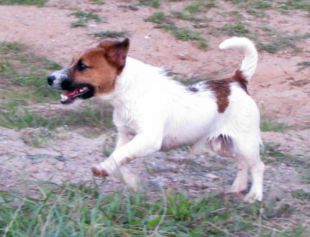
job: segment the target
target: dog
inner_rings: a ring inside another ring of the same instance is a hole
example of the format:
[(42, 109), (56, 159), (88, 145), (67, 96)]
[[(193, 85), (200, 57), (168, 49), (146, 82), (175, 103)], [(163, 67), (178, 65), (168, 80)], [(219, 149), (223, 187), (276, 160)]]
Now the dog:
[(184, 145), (191, 145), (193, 152), (197, 153), (202, 148), (208, 145), (212, 150), (222, 156), (234, 158), (238, 164), (238, 170), (237, 175), (231, 187), (230, 192), (239, 193), (247, 189), (248, 173), (251, 173), (252, 185), (249, 192), (244, 199), (249, 202), (262, 201), (263, 197), (263, 184), (264, 164), (260, 158), (260, 146), (262, 142), (260, 134), (260, 112), (255, 102), (249, 95), (247, 85), (255, 72), (258, 60), (257, 51), (252, 41), (243, 37), (232, 37), (224, 41), (219, 45), (219, 49), (239, 49), (243, 51), (244, 55), (241, 65), (231, 78), (201, 81), (189, 86), (184, 85), (170, 77), (163, 69), (142, 62), (128, 56), (129, 44), (129, 39), (116, 41), (110, 40), (103, 41), (96, 47), (89, 49), (74, 57), (69, 67), (52, 73), (47, 79), (49, 86), (66, 92), (61, 95), (61, 104), (71, 104), (77, 99), (87, 99), (95, 96), (109, 102), (113, 107), (113, 121), (117, 129), (117, 140), (115, 149), (105, 161), (92, 167), (92, 171), (95, 176), (117, 176), (118, 170), (122, 171), (126, 181), (130, 184), (130, 179), (122, 165), (134, 158), (146, 156), (160, 150), (164, 151)]

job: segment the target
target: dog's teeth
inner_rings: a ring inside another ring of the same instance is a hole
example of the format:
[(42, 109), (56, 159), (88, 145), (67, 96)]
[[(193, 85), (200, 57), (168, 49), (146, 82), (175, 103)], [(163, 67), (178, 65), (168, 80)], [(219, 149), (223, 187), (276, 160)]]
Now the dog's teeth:
[(65, 95), (61, 94), (60, 97), (61, 95), (61, 101), (64, 101), (68, 99), (69, 98)]

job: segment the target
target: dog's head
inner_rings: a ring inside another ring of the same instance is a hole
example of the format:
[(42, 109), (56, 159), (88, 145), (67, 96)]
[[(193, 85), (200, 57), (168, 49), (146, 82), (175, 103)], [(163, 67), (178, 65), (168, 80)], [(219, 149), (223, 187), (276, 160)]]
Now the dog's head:
[(49, 85), (56, 89), (65, 91), (65, 93), (61, 95), (61, 103), (66, 104), (71, 104), (76, 98), (87, 99), (99, 95), (110, 93), (114, 88), (117, 76), (121, 73), (125, 65), (129, 46), (129, 38), (122, 41), (102, 41), (96, 48), (92, 48), (74, 57), (69, 67), (53, 72), (47, 79)]

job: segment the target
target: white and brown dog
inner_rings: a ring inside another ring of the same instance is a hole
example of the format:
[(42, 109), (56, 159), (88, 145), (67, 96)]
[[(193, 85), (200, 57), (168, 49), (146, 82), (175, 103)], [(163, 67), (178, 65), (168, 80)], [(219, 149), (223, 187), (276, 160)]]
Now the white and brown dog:
[[(248, 171), (252, 177), (252, 187), (244, 199), (251, 202), (257, 200), (261, 201), (263, 197), (263, 181), (264, 165), (260, 158), (259, 150), (261, 142), (260, 129), (260, 115), (257, 105), (249, 95), (247, 89), (247, 84), (254, 74), (258, 58), (256, 49), (253, 43), (247, 38), (233, 37), (222, 42), (219, 47), (223, 49), (238, 48), (244, 52), (245, 56), (240, 67), (231, 78), (220, 80), (213, 80), (203, 81), (189, 86), (185, 86), (169, 77), (161, 68), (155, 67), (127, 56), (129, 47), (129, 40), (117, 41), (103, 41), (95, 48), (91, 48), (74, 58), (70, 66), (59, 71), (52, 73), (48, 78), (48, 84), (57, 89), (66, 91), (61, 97), (62, 104), (69, 104), (78, 98), (85, 99), (95, 96), (99, 97), (110, 102), (114, 108), (113, 120), (118, 132), (115, 150), (108, 159), (93, 167), (92, 171), (95, 176), (102, 176), (115, 175), (122, 164), (131, 159), (148, 155), (156, 151), (171, 149), (183, 145), (191, 145), (194, 151), (208, 144), (212, 150), (223, 156), (232, 157), (238, 162), (239, 171), (230, 191), (238, 193), (247, 189)], [(125, 181), (130, 182), (126, 176)], [(125, 170), (122, 175), (126, 175)]]

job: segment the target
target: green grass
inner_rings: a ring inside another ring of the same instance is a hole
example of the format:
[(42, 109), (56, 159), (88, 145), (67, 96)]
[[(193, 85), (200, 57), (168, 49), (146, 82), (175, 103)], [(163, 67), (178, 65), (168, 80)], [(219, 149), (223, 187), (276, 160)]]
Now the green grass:
[(0, 42), (0, 75), (2, 78), (2, 82), (0, 86), (0, 90), (3, 90), (1, 94), (6, 96), (2, 99), (0, 97), (0, 105), (3, 101), (6, 103), (7, 98), (21, 99), (25, 102), (41, 102), (55, 100), (57, 96), (57, 93), (49, 88), (46, 82), (46, 75), (52, 70), (60, 69), (60, 65), (56, 64), (56, 63), (41, 57), (36, 56), (29, 52), (25, 46), (14, 42)]
[(193, 41), (197, 42), (199, 48), (204, 49), (208, 48), (208, 44), (207, 40), (204, 39), (200, 32), (194, 31), (189, 28), (185, 27), (177, 27), (176, 25), (172, 24), (164, 24), (166, 25), (161, 25), (160, 28), (162, 28), (168, 32), (169, 32), (177, 39), (183, 41)]
[[(273, 224), (273, 219), (264, 214), (264, 205), (257, 204), (253, 205), (231, 201), (216, 196), (208, 195), (200, 199), (190, 198), (186, 195), (172, 192), (165, 192), (151, 199), (142, 193), (117, 192), (109, 195), (101, 194), (91, 186), (79, 185), (46, 186), (40, 185), (37, 191), (30, 196), (6, 192), (0, 192), (0, 234), (4, 237), (31, 236), (57, 237), (74, 236), (108, 237), (113, 236), (117, 237), (134, 236), (198, 237), (211, 236), (217, 237), (228, 236), (252, 236), (299, 237), (304, 233), (305, 227), (297, 224), (286, 228)], [(269, 207), (265, 207), (268, 212), (277, 211)]]
[(139, 3), (142, 5), (151, 7), (155, 8), (159, 8), (160, 6), (160, 0), (139, 0)]
[(48, 0), (0, 0), (0, 4), (3, 5), (32, 5), (43, 6), (46, 2)]
[(105, 1), (103, 0), (91, 0), (91, 3), (99, 5), (101, 5), (105, 4)]
[(89, 127), (105, 129), (108, 129), (113, 127), (111, 120), (111, 110), (104, 110), (96, 106), (90, 106), (82, 108), (76, 111), (59, 112), (46, 116), (27, 108), (28, 107), (23, 106), (24, 101), (11, 101), (8, 104), (2, 105), (0, 113), (0, 126), (8, 128), (19, 129), (31, 127), (33, 128), (42, 127), (52, 130), (59, 127), (69, 127), (74, 128)]
[(160, 11), (159, 12), (155, 12), (154, 14), (149, 17), (145, 19), (145, 21), (150, 22), (157, 24), (162, 24), (166, 22), (167, 18), (166, 14), (164, 12)]
[(298, 70), (299, 71), (303, 70), (310, 67), (310, 61), (302, 61), (304, 62), (300, 62), (296, 65), (299, 67)]
[(193, 0), (191, 4), (187, 5), (184, 9), (184, 11), (189, 12), (187, 13), (195, 14), (207, 11), (207, 10), (216, 6), (216, 1), (214, 0)]
[(224, 25), (220, 30), (221, 31), (227, 35), (232, 36), (247, 36), (250, 32), (247, 25), (241, 22), (236, 23), (231, 24), (229, 23)]
[(285, 124), (272, 121), (266, 120), (262, 120), (261, 123), (261, 130), (264, 132), (283, 132), (288, 128)]
[(71, 24), (71, 27), (83, 27), (87, 26), (87, 24), (91, 21), (98, 22), (96, 23), (102, 22), (102, 19), (97, 15), (91, 12), (88, 12), (79, 10), (69, 14), (76, 18), (76, 21)]
[(282, 1), (281, 5), (280, 3), (280, 8), (284, 10), (290, 10), (295, 9), (300, 10), (304, 10), (309, 12), (310, 10), (310, 5), (309, 1), (305, 0), (285, 0), (287, 1)]
[(288, 35), (281, 33), (276, 33), (272, 39), (270, 40), (272, 41), (267, 43), (259, 42), (257, 45), (258, 48), (262, 50), (266, 51), (273, 54), (273, 53), (277, 53), (281, 51), (286, 49), (291, 48), (296, 50), (297, 49), (296, 44), (303, 41), (303, 40), (308, 39), (310, 38), (310, 33), (308, 33), (301, 35)]

